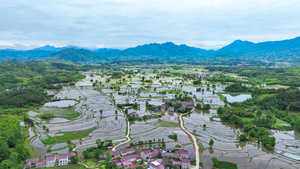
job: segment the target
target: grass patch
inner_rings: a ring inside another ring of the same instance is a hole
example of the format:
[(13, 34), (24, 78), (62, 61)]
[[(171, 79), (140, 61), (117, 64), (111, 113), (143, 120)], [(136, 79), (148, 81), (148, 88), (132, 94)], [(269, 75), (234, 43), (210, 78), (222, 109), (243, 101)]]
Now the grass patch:
[(84, 160), (84, 164), (85, 164), (89, 167), (95, 167), (98, 163), (97, 159), (93, 158), (91, 159), (86, 159)]
[(242, 118), (242, 121), (245, 122), (250, 122), (254, 120), (253, 118)]
[(276, 119), (276, 124), (286, 124), (290, 125), (291, 124), (280, 119)]
[(159, 120), (158, 123), (162, 124), (164, 126), (179, 127), (179, 125), (175, 123), (168, 122)]
[(219, 169), (238, 169), (237, 166), (237, 164), (232, 162), (222, 161), (217, 160), (216, 156), (215, 158), (214, 156), (212, 159), (213, 164), (214, 162), (214, 167), (218, 168)]
[(61, 117), (69, 120), (71, 120), (75, 119), (81, 115), (81, 113), (77, 112), (76, 113), (66, 114), (65, 114)]
[(173, 134), (174, 135), (168, 135), (168, 138), (173, 139), (175, 141), (177, 141), (177, 135)]
[(42, 143), (47, 145), (51, 145), (51, 144), (67, 142), (67, 143), (73, 140), (83, 138), (89, 136), (89, 135), (94, 129), (93, 127), (92, 129), (79, 131), (73, 132), (59, 132), (57, 133), (61, 133), (65, 134), (61, 136), (50, 137), (46, 139), (42, 140)]
[(200, 85), (189, 84), (185, 84), (182, 86), (188, 86), (199, 87)]
[(171, 93), (176, 94), (183, 95), (180, 91), (172, 90), (163, 90), (158, 93)]

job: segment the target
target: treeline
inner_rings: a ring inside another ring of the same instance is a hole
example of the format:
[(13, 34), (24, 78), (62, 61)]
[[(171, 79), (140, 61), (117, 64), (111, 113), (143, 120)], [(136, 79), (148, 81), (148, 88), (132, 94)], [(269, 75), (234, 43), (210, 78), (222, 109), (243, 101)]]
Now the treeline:
[(79, 70), (86, 70), (92, 66), (80, 66), (72, 64), (59, 63), (55, 62), (40, 62), (34, 61), (32, 62), (6, 62), (0, 63), (0, 92), (6, 89), (14, 89), (22, 87), (36, 86), (44, 88), (53, 88), (55, 89), (59, 87), (52, 85), (58, 83), (69, 83), (73, 81), (77, 81), (85, 77), (85, 76), (79, 74)]
[(30, 156), (29, 149), (24, 147), (24, 139), (22, 133), (21, 127), (16, 119), (12, 116), (0, 116), (0, 164), (0, 168), (11, 168), (22, 169), (23, 167), (23, 161), (24, 161)]
[(273, 107), (275, 107), (280, 110), (293, 111), (300, 111), (300, 90), (297, 88), (290, 88), (286, 89), (279, 89), (276, 94), (266, 96), (265, 98), (258, 102), (260, 106), (265, 109), (270, 109)]
[(248, 87), (244, 86), (239, 82), (235, 82), (237, 83), (234, 83), (230, 85), (225, 88), (225, 92), (249, 92), (250, 90)]
[(46, 100), (46, 93), (44, 93), (43, 89), (35, 89), (32, 88), (28, 89), (23, 89), (10, 91), (8, 92), (4, 92), (0, 93), (0, 107), (5, 108), (3, 109), (10, 108), (22, 108), (32, 106), (37, 106)]
[(205, 67), (210, 71), (221, 71), (224, 73), (235, 73), (239, 75), (240, 76), (245, 76), (251, 78), (255, 78), (264, 82), (265, 84), (270, 85), (277, 84), (291, 86), (300, 87), (300, 69), (297, 67), (278, 68), (274, 68), (254, 67), (246, 67), (240, 66), (242, 67)]
[[(257, 112), (255, 113), (240, 107), (231, 107), (225, 106), (224, 108), (220, 107), (216, 110), (223, 122), (224, 121), (228, 122), (231, 124), (237, 124), (243, 126), (243, 129), (248, 132), (248, 137), (244, 134), (242, 134), (238, 136), (240, 140), (240, 141), (244, 141), (248, 139), (252, 138), (256, 139), (259, 144), (261, 143), (264, 147), (270, 150), (274, 149), (275, 143), (275, 138), (269, 136), (269, 133), (266, 128), (270, 128), (276, 123), (276, 119), (273, 118), (273, 116), (262, 117), (262, 116), (261, 112)], [(247, 121), (243, 121), (243, 118), (251, 118), (254, 120)]]

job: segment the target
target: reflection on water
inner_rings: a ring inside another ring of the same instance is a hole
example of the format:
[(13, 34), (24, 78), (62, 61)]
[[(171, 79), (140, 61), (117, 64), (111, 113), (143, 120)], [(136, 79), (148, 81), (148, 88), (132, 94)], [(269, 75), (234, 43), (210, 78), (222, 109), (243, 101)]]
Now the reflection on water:
[(49, 106), (62, 107), (66, 107), (75, 105), (77, 102), (73, 100), (62, 100), (60, 101), (51, 102), (45, 103), (44, 107), (45, 106)]

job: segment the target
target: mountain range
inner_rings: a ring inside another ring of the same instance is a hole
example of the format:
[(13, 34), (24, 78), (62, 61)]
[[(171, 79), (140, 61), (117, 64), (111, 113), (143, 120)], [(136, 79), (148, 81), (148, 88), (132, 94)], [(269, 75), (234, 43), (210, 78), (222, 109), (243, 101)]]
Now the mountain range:
[(42, 47), (24, 51), (11, 50), (7, 49), (0, 51), (0, 62), (9, 61), (19, 61), (42, 60), (56, 60), (65, 62), (88, 63), (101, 63), (111, 61), (146, 60), (169, 61), (174, 62), (187, 61), (194, 62), (209, 61), (220, 62), (220, 60), (259, 60), (275, 62), (280, 61), (290, 62), (296, 64), (300, 63), (300, 37), (292, 39), (279, 41), (274, 41), (255, 43), (247, 41), (237, 40), (226, 46), (218, 50), (207, 50), (188, 46), (183, 44), (181, 45), (177, 45), (171, 42), (162, 43), (162, 44), (155, 43), (147, 44), (123, 50), (102, 48), (98, 49), (83, 49), (75, 46), (57, 47), (47, 45)]

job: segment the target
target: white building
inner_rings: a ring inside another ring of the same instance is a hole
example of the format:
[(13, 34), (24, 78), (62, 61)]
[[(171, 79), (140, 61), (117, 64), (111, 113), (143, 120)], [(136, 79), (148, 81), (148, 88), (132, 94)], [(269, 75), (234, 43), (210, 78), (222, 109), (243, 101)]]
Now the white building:
[(58, 166), (61, 166), (68, 165), (68, 154), (63, 154), (65, 155), (59, 155), (58, 158)]
[(54, 155), (50, 155), (52, 156), (47, 156), (46, 159), (46, 167), (54, 167), (56, 163), (56, 156)]

